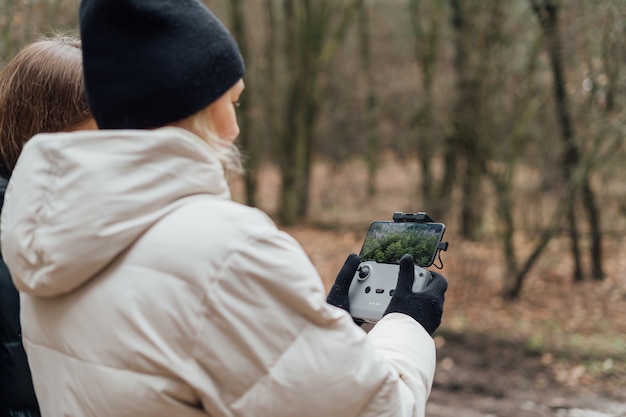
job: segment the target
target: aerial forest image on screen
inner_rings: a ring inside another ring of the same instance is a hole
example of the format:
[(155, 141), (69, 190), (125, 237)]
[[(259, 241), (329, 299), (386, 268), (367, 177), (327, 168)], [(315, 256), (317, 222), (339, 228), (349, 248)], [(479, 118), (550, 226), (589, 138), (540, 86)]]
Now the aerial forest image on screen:
[(370, 227), (362, 248), (360, 255), (363, 261), (374, 261), (379, 263), (398, 264), (401, 257), (407, 253), (412, 255), (416, 264), (422, 266), (428, 266), (432, 264), (442, 232), (442, 224), (433, 223), (405, 223), (383, 222), (374, 222)]

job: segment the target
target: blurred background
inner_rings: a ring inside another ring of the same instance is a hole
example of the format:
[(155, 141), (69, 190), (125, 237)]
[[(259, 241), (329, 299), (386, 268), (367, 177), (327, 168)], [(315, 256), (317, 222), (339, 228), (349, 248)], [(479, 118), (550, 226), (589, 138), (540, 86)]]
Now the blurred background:
[[(441, 256), (450, 283), (443, 323), (437, 339), (442, 355), (430, 415), (448, 415), (442, 403), (437, 409), (437, 391), (492, 398), (481, 415), (550, 416), (575, 406), (513, 396), (513, 392), (549, 393), (549, 398), (586, 398), (580, 390), (603, 398), (591, 398), (588, 403), (623, 403), (626, 369), (626, 194), (625, 136), (626, 130), (626, 0), (208, 0), (204, 1), (236, 36), (247, 64), (246, 87), (238, 113), (242, 132), (238, 143), (246, 158), (246, 174), (230, 178), (235, 200), (261, 208), (302, 243), (328, 288), (348, 253), (358, 251), (370, 221), (390, 218), (394, 211), (424, 212), (447, 225), (446, 237), (451, 249)], [(0, 65), (4, 65), (24, 44), (49, 33), (77, 33), (77, 0), (0, 0)], [(493, 390), (494, 378), (511, 376), (510, 389)], [(484, 375), (484, 386), (475, 388), (481, 370), (489, 371), (493, 363), (496, 368)], [(484, 359), (472, 365), (463, 361), (473, 352)], [(488, 410), (508, 398), (508, 411)], [(463, 364), (475, 382), (460, 381)], [(537, 372), (519, 372), (525, 363)], [(514, 345), (512, 357), (500, 354)], [(574, 391), (552, 392), (547, 387)]]

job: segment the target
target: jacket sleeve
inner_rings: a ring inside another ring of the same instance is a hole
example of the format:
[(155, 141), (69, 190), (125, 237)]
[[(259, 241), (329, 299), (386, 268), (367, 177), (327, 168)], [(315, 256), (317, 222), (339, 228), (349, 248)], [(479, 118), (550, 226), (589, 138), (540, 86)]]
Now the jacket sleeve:
[(278, 231), (265, 231), (241, 242), (224, 261), (220, 276), (208, 292), (206, 316), (198, 336), (195, 358), (205, 376), (196, 383), (205, 408), (213, 413), (233, 416), (282, 417), (423, 416), (435, 369), (435, 350), (433, 340), (418, 323), (403, 314), (389, 314), (367, 334), (355, 324), (346, 312), (326, 303), (324, 287), (315, 269), (302, 249), (289, 235)]

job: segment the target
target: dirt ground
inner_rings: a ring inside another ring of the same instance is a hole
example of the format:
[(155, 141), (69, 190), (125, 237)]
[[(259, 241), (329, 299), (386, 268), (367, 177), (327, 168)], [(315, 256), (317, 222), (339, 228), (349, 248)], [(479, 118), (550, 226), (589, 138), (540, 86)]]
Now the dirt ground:
[[(427, 416), (432, 417), (497, 417), (626, 417), (626, 387), (623, 379), (608, 377), (579, 384), (571, 385), (559, 378), (553, 367), (540, 356), (530, 355), (517, 343), (490, 340), (483, 337), (468, 337), (456, 333), (441, 337), (445, 342), (438, 350), (438, 365), (433, 388), (427, 407)], [(573, 367), (571, 377), (576, 373), (585, 373), (582, 368)]]

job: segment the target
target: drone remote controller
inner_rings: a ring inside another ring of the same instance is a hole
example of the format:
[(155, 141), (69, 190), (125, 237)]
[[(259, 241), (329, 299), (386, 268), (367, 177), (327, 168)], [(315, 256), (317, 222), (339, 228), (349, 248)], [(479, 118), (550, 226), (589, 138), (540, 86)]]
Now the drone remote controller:
[[(435, 222), (424, 212), (412, 213), (394, 212), (392, 221), (373, 221), (364, 240), (360, 254), (362, 261), (349, 287), (350, 311), (353, 318), (374, 324), (381, 319), (390, 302), (397, 284), (400, 258), (405, 254), (410, 254), (414, 260), (415, 277), (412, 289), (415, 292), (423, 291), (432, 278), (431, 272), (423, 268), (434, 264), (436, 256), (448, 248), (448, 243), (441, 240), (445, 231), (445, 224)], [(435, 267), (441, 268), (444, 264), (441, 263)]]
[[(352, 316), (370, 323), (374, 323), (380, 320), (389, 304), (397, 283), (399, 269), (399, 265), (393, 264), (378, 263), (373, 261), (367, 261), (361, 263), (353, 279), (349, 289), (350, 309)], [(430, 281), (432, 277), (429, 271), (420, 267), (415, 264), (415, 280), (412, 288), (414, 292), (422, 291)]]

